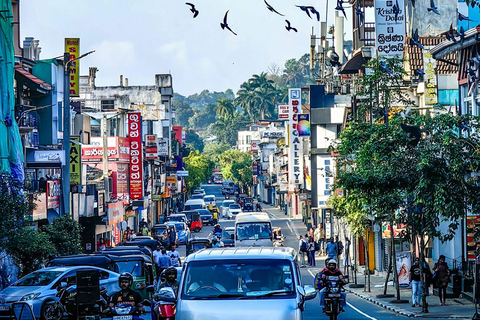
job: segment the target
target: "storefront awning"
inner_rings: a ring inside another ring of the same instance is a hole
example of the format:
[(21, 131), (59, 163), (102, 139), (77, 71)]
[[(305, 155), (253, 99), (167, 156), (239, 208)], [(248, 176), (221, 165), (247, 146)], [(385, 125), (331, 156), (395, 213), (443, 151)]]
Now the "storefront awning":
[(21, 67), (16, 65), (15, 70), (15, 76), (18, 76), (24, 79), (26, 85), (31, 89), (43, 94), (46, 94), (52, 90), (52, 86), (48, 84), (42, 80), (36, 77), (32, 74), (25, 70)]

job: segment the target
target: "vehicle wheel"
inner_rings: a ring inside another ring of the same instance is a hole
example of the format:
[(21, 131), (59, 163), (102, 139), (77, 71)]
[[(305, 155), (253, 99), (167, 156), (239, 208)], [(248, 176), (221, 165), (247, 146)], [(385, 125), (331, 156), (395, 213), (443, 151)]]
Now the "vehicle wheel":
[(194, 232), (198, 232), (196, 233), (200, 232), (201, 229), (198, 227), (197, 226), (194, 230)]
[(62, 310), (58, 307), (56, 305), (54, 301), (48, 301), (42, 305), (40, 316), (40, 320), (61, 320), (62, 316)]
[(335, 300), (331, 302), (332, 307), (332, 311), (330, 315), (330, 320), (337, 320), (339, 310), (338, 301)]

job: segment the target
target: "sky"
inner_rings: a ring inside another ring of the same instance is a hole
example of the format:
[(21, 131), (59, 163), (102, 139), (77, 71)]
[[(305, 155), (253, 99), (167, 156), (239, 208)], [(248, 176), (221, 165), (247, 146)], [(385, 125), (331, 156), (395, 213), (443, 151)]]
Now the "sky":
[[(282, 69), (286, 60), (293, 58), (297, 59), (309, 51), (312, 26), (318, 37), (319, 21), (311, 19), (295, 5), (313, 6), (320, 12), (322, 22), (326, 16), (327, 0), (266, 0), (285, 17), (269, 12), (263, 0), (190, 0), (200, 12), (194, 20), (190, 7), (180, 0), (20, 0), (20, 35), (22, 44), (25, 37), (33, 37), (40, 42), (42, 60), (62, 55), (64, 51), (64, 38), (80, 38), (80, 52), (96, 51), (80, 61), (80, 75), (87, 75), (89, 66), (99, 68), (96, 80), (96, 86), (107, 86), (118, 85), (120, 74), (129, 79), (129, 85), (154, 85), (155, 74), (172, 73), (174, 91), (183, 95), (198, 93), (206, 89), (212, 91), (238, 90), (241, 84), (252, 76), (265, 71), (275, 63)], [(330, 0), (328, 6), (328, 26), (333, 24), (335, 1)], [(228, 9), (228, 25), (238, 36), (219, 28)], [(298, 32), (287, 32), (285, 19), (289, 20)], [(346, 39), (351, 39), (351, 24), (345, 21)], [(351, 9), (347, 9), (347, 18), (351, 21)]]

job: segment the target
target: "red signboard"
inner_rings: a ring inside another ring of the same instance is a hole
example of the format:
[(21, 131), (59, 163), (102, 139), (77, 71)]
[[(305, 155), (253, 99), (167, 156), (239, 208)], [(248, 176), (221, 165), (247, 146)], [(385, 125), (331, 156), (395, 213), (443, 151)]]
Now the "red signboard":
[(59, 208), (60, 206), (61, 185), (61, 183), (58, 179), (53, 181), (47, 181), (47, 209), (52, 209)]
[(153, 160), (158, 158), (157, 140), (157, 136), (155, 135), (146, 135), (146, 139), (145, 152), (146, 153), (145, 158), (148, 160)]
[(141, 114), (138, 112), (134, 113), (128, 113), (128, 123), (130, 142), (130, 175), (129, 173), (130, 181), (130, 198), (135, 200), (136, 199), (143, 199), (143, 159), (142, 161), (143, 150), (141, 138), (141, 129), (142, 125)]
[[(129, 143), (128, 138), (120, 137), (108, 137), (108, 156), (107, 154), (108, 161), (130, 161)], [(82, 162), (101, 162), (103, 159), (103, 138), (99, 137), (92, 137), (91, 140), (92, 144), (82, 146)]]
[(182, 139), (182, 127), (180, 126), (174, 126), (172, 127), (175, 134), (174, 139), (181, 143), (183, 142)]

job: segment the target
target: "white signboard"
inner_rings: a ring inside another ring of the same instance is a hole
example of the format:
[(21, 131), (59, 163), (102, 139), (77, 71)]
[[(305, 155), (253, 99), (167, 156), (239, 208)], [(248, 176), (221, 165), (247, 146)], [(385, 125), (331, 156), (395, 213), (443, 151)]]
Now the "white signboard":
[(249, 151), (254, 152), (258, 152), (260, 148), (260, 141), (256, 140), (252, 140), (251, 143), (251, 150)]
[(176, 172), (178, 177), (184, 177), (189, 176), (189, 171), (178, 171)]
[(34, 161), (37, 162), (61, 162), (63, 166), (65, 163), (65, 154), (64, 150), (56, 150), (40, 151), (36, 150), (34, 154)]
[(288, 120), (289, 114), (289, 106), (287, 105), (279, 105), (278, 108), (278, 119), (281, 120)]
[[(376, 42), (376, 46), (377, 56), (384, 56), (385, 58), (402, 57), (404, 48), (406, 30), (405, 23), (405, 7), (404, 0), (375, 0), (375, 20)], [(398, 2), (398, 12), (395, 8)]]
[(301, 91), (300, 87), (295, 89), (289, 89), (289, 132), (288, 143), (289, 147), (288, 151), (289, 155), (288, 165), (289, 185), (297, 186), (303, 184), (303, 147), (302, 138), (299, 136), (297, 128), (298, 122), (298, 114), (302, 114), (301, 95)]
[(263, 131), (262, 133), (261, 131), (262, 138), (277, 138), (284, 137), (284, 131)]
[(169, 140), (166, 138), (158, 138), (158, 155), (161, 156), (168, 156), (169, 146)]

